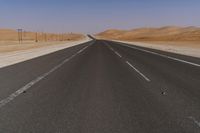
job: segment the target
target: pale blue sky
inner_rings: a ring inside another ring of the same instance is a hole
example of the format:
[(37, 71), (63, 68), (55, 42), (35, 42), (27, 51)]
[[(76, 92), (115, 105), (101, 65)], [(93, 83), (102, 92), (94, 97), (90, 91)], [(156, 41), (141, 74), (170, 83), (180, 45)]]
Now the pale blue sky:
[(131, 29), (139, 27), (153, 27), (170, 25), (191, 26), (200, 26), (200, 0), (0, 0), (0, 28), (11, 28), (15, 29), (20, 28), (33, 31), (56, 32), (74, 32), (91, 33), (95, 33), (103, 31), (107, 29), (113, 28), (122, 29)]

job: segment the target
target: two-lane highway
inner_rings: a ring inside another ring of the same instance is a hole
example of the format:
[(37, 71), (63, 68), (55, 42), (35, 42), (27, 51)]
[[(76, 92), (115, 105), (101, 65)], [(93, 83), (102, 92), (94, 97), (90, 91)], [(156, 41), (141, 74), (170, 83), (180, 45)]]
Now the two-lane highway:
[(200, 59), (173, 54), (124, 44), (101, 40), (91, 42), (72, 47), (61, 51), (1, 69), (0, 70), (0, 132), (5, 133), (200, 133), (200, 66)]

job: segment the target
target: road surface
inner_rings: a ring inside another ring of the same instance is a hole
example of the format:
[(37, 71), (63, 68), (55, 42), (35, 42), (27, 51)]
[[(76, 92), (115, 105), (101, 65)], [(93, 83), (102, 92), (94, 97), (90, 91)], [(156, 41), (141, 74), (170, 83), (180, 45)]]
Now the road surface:
[(180, 55), (119, 43), (102, 40), (95, 41), (79, 45), (11, 66), (0, 69), (0, 132), (3, 133), (200, 133), (200, 59), (186, 56)]

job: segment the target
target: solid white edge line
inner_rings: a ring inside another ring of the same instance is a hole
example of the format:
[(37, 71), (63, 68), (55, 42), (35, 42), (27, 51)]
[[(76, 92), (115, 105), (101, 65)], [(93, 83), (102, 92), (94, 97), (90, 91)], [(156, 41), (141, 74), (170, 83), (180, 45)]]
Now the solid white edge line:
[(191, 62), (180, 59), (173, 57), (165, 55), (164, 55), (154, 52), (146, 50), (132, 46), (127, 46), (130, 44), (125, 44), (117, 43), (123, 46), (129, 47), (135, 49), (145, 52), (160, 56), (166, 58), (170, 59), (184, 63), (199, 67), (200, 67), (200, 64), (198, 64)]
[(81, 52), (83, 51), (91, 45), (90, 43), (89, 45), (85, 47), (78, 52), (74, 54), (68, 58), (62, 61), (61, 63), (54, 67), (49, 71), (38, 77), (27, 84), (21, 88), (19, 89), (15, 92), (11, 94), (6, 98), (0, 101), (0, 108), (2, 107), (13, 100), (18, 96), (24, 92), (25, 91), (29, 89), (34, 85), (49, 75), (65, 64), (67, 62), (73, 58), (77, 55), (78, 55), (81, 50)]
[(126, 63), (138, 73), (147, 81), (149, 82), (152, 81), (148, 78), (142, 73), (131, 64), (130, 62), (126, 61)]

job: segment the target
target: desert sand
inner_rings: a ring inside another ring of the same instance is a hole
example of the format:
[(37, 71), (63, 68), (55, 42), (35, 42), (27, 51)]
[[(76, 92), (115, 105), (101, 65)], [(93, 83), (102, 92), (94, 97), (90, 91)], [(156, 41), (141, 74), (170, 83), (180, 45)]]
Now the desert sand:
[(191, 56), (195, 57), (200, 58), (200, 45), (195, 43), (185, 42), (155, 42), (157, 43), (153, 42), (140, 42), (126, 41), (112, 40), (112, 41), (125, 43), (127, 44), (139, 46), (148, 48), (160, 50), (170, 52), (184, 55)]
[(64, 44), (62, 43), (77, 41), (85, 39), (85, 36), (81, 34), (69, 33), (62, 34), (44, 33), (40, 33), (24, 31), (22, 33), (22, 37), (23, 41), (19, 43), (18, 33), (16, 30), (8, 29), (0, 29), (0, 53), (6, 52), (10, 52), (14, 51), (30, 49), (35, 48), (43, 47), (51, 45), (60, 44)]
[(15, 64), (21, 62), (35, 58), (44, 55), (60, 50), (80, 44), (86, 42), (90, 41), (91, 39), (84, 35), (71, 33), (65, 34), (44, 33), (29, 32), (27, 31), (22, 32), (22, 42), (19, 42), (18, 33), (16, 30), (8, 29), (0, 29), (0, 68)]
[[(23, 42), (35, 42), (37, 40), (39, 42), (56, 41), (63, 41), (78, 40), (82, 39), (83, 35), (82, 34), (74, 33), (68, 33), (58, 34), (52, 33), (36, 32), (24, 31), (23, 30), (22, 35)], [(0, 29), (0, 44), (3, 44), (3, 42), (7, 42), (8, 45), (10, 41), (11, 45), (13, 41), (14, 44), (14, 42), (18, 43), (18, 32), (16, 30), (8, 29)]]
[(16, 51), (16, 50), (8, 52), (4, 52), (0, 53), (0, 68), (1, 68), (12, 65), (18, 63), (28, 60), (45, 55), (51, 53), (64, 49), (77, 45), (87, 42), (91, 41), (91, 39), (87, 37), (84, 38), (84, 39), (76, 41), (71, 41), (65, 42), (58, 44), (50, 45), (46, 44), (46, 46), (34, 48), (32, 48), (21, 50)]
[(130, 30), (114, 30), (116, 29), (107, 30), (103, 32), (96, 35), (97, 37), (102, 38), (113, 39), (117, 40), (132, 41), (196, 41), (200, 42), (200, 28), (196, 27), (183, 27), (169, 26), (165, 26), (167, 27), (155, 28), (141, 28)]
[(200, 28), (196, 27), (185, 27), (169, 26), (165, 26), (167, 27), (155, 28), (142, 28), (131, 30), (116, 30), (114, 29), (103, 32), (96, 35), (97, 38), (102, 39), (106, 39), (115, 41), (122, 42), (134, 45), (151, 48), (181, 54), (200, 58)]

